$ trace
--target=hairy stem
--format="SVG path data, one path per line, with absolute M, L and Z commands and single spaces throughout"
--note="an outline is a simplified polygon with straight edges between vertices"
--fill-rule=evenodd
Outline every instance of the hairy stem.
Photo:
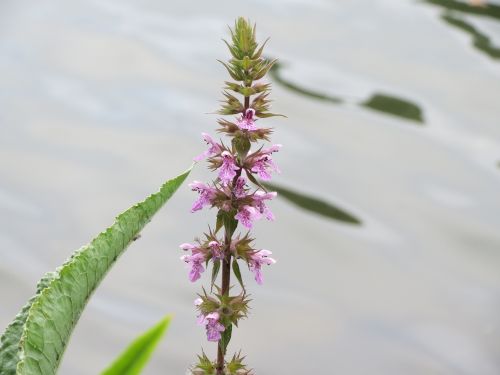
M 245 96 L 244 99 L 244 107 L 243 114 L 245 114 L 247 109 L 250 107 L 250 96 Z M 251 87 L 252 85 L 252 81 L 248 82 L 246 82 L 245 85 L 247 87 Z M 244 73 L 248 75 L 249 72 L 248 71 L 244 71 L 246 72 Z
M 230 285 L 231 261 L 231 254 L 229 250 L 231 241 L 230 233 L 226 230 L 225 235 L 225 246 L 228 251 L 225 259 L 222 264 L 222 282 L 221 291 L 222 295 L 228 294 Z M 222 340 L 220 340 L 218 344 L 217 367 L 217 375 L 223 375 L 224 361 L 225 354 Z
M 230 283 L 231 269 L 231 260 L 232 256 L 231 251 L 231 245 L 232 237 L 233 233 L 230 228 L 225 227 L 224 247 L 225 249 L 225 258 L 222 263 L 222 276 L 221 293 L 222 295 L 229 294 Z M 225 349 L 223 346 L 224 344 L 221 339 L 218 344 L 217 365 L 217 371 L 216 375 L 223 375 L 225 351 Z M 240 167 L 232 181 L 232 189 L 236 184 L 236 180 L 240 177 L 242 172 L 242 168 Z

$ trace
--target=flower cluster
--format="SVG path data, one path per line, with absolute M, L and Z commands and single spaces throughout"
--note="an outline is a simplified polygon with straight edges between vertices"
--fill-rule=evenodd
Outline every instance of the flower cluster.
M 255 40 L 255 28 L 245 19 L 239 18 L 231 31 L 232 43 L 226 42 L 232 57 L 228 63 L 220 62 L 225 66 L 234 82 L 226 82 L 222 107 L 217 113 L 223 115 L 236 116 L 231 119 L 219 119 L 217 131 L 229 137 L 231 142 L 226 144 L 221 140 L 215 140 L 209 133 L 201 133 L 208 149 L 193 159 L 197 161 L 207 160 L 210 169 L 218 176 L 210 183 L 195 181 L 188 186 L 199 195 L 190 209 L 193 213 L 206 207 L 215 208 L 217 212 L 215 228 L 193 243 L 183 243 L 179 247 L 186 252 L 181 258 L 188 266 L 188 277 L 191 282 L 198 281 L 206 269 L 212 268 L 210 294 L 204 290 L 194 302 L 199 313 L 197 322 L 205 328 L 208 341 L 218 342 L 217 360 L 212 361 L 203 353 L 197 365 L 192 368 L 192 374 L 251 374 L 243 363 L 240 354 L 233 356 L 232 360 L 226 361 L 225 357 L 233 326 L 238 326 L 239 320 L 247 316 L 249 302 L 239 264 L 245 262 L 259 285 L 263 283 L 262 266 L 276 263 L 269 250 L 254 248 L 254 240 L 249 234 L 235 233 L 239 223 L 246 230 L 251 230 L 256 220 L 263 218 L 274 221 L 274 215 L 266 204 L 277 196 L 276 192 L 269 192 L 259 181 L 269 181 L 275 173 L 281 173 L 272 156 L 281 149 L 281 144 L 272 144 L 266 147 L 254 145 L 261 141 L 270 142 L 271 128 L 260 127 L 260 119 L 278 115 L 269 112 L 269 84 L 260 82 L 275 62 L 262 58 L 264 43 L 260 47 Z M 229 295 L 234 286 L 230 285 L 231 271 L 241 287 L 241 293 L 234 295 Z M 221 282 L 217 285 L 217 279 L 221 272 Z M 242 102 L 236 95 L 243 95 Z

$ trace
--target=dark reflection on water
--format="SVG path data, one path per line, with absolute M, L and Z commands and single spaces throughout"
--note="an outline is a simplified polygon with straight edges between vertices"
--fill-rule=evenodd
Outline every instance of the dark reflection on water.
M 365 108 L 391 115 L 397 116 L 404 119 L 424 123 L 422 109 L 417 105 L 405 99 L 388 95 L 387 94 L 375 93 L 369 99 L 356 103 Z M 276 82 L 286 88 L 298 94 L 314 99 L 329 102 L 335 104 L 340 104 L 347 101 L 339 97 L 334 96 L 304 88 L 283 78 L 280 73 L 283 65 L 276 63 L 270 71 L 271 78 Z
M 498 5 L 487 3 L 483 5 L 478 6 L 474 6 L 466 3 L 453 0 L 422 0 L 425 2 L 431 4 L 440 6 L 449 10 L 453 10 L 475 15 L 485 16 L 500 20 L 500 6 Z
M 360 103 L 360 105 L 379 111 L 419 122 L 423 124 L 423 116 L 420 107 L 415 104 L 404 99 L 390 96 L 380 93 L 374 93 L 367 101 Z
M 277 192 L 279 197 L 281 197 L 294 204 L 306 210 L 331 219 L 354 225 L 361 225 L 362 221 L 352 214 L 329 203 L 321 199 L 307 195 L 274 184 L 266 183 L 263 185 L 268 189 Z
M 336 97 L 306 89 L 297 85 L 286 80 L 281 76 L 280 71 L 282 67 L 282 64 L 276 63 L 270 71 L 270 75 L 272 79 L 284 87 L 292 91 L 310 98 L 329 102 L 337 104 L 344 102 L 341 98 Z
M 472 25 L 459 15 L 459 12 L 468 14 L 488 17 L 496 20 L 500 20 L 500 6 L 495 4 L 487 3 L 483 5 L 478 5 L 474 6 L 466 3 L 453 0 L 422 0 L 426 3 L 443 7 L 445 11 L 440 18 L 448 24 L 465 32 L 471 36 L 473 46 L 478 50 L 493 59 L 500 59 L 500 48 L 493 45 L 490 38 Z
M 462 30 L 469 34 L 472 38 L 473 46 L 490 57 L 494 59 L 500 59 L 500 48 L 493 46 L 490 39 L 487 35 L 482 33 L 455 13 L 448 12 L 440 16 L 442 19 L 449 24 Z

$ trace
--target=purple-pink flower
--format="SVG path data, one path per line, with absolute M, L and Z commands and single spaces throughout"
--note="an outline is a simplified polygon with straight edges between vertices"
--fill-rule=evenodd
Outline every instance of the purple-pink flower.
M 228 185 L 233 179 L 236 175 L 236 171 L 240 168 L 236 165 L 234 156 L 228 151 L 224 151 L 221 155 L 222 159 L 222 164 L 219 171 L 219 175 L 218 175 L 221 180 L 223 185 Z
M 257 173 L 260 178 L 265 181 L 269 181 L 271 178 L 271 172 L 281 173 L 279 169 L 272 159 L 271 154 L 278 151 L 282 146 L 279 144 L 275 144 L 269 148 L 256 153 L 250 160 L 251 165 L 250 170 L 255 173 Z
M 263 249 L 258 251 L 257 251 L 250 255 L 250 259 L 248 261 L 249 269 L 254 273 L 256 282 L 260 285 L 264 284 L 263 283 L 263 277 L 261 267 L 264 264 L 268 265 L 275 264 L 276 260 L 268 256 L 272 254 L 272 252 L 268 250 Z
M 210 249 L 212 256 L 215 259 L 220 259 L 220 260 L 224 259 L 225 255 L 224 253 L 224 249 L 223 245 L 216 241 L 210 241 L 208 245 Z
M 269 155 L 275 152 L 278 152 L 282 147 L 282 145 L 280 144 L 273 144 L 272 146 L 268 148 L 261 151 L 263 154 L 267 154 Z
M 201 325 L 205 325 L 207 336 L 208 341 L 216 342 L 221 339 L 221 334 L 225 329 L 224 325 L 219 322 L 220 317 L 218 312 L 213 312 L 206 315 L 200 315 L 197 322 Z
M 244 177 L 240 176 L 237 180 L 233 189 L 234 196 L 237 198 L 242 198 L 246 196 L 245 186 L 246 184 L 246 180 Z
M 194 161 L 199 161 L 211 156 L 213 156 L 219 154 L 222 150 L 219 144 L 218 144 L 212 139 L 210 135 L 206 133 L 202 133 L 203 138 L 209 147 L 206 151 L 194 158 Z
M 260 219 L 261 215 L 257 209 L 255 207 L 247 205 L 244 205 L 240 207 L 235 217 L 242 225 L 249 229 L 251 229 L 253 225 L 253 221 Z
M 241 119 L 237 120 L 237 124 L 240 129 L 247 130 L 256 130 L 255 122 L 254 118 L 253 118 L 255 114 L 255 110 L 251 108 L 250 108 L 246 110 L 246 112 L 242 115 Z
M 274 220 L 274 216 L 270 209 L 266 205 L 264 201 L 272 199 L 276 197 L 277 193 L 275 192 L 271 192 L 267 193 L 261 190 L 257 190 L 252 196 L 252 201 L 250 205 L 243 205 L 238 208 L 238 211 L 235 217 L 242 225 L 251 230 L 254 221 L 259 220 L 263 216 L 270 220 Z
M 264 202 L 265 200 L 269 200 L 274 198 L 278 195 L 277 194 L 276 192 L 271 192 L 267 193 L 261 190 L 257 190 L 253 195 L 253 206 L 257 208 L 257 210 L 269 220 L 274 220 L 274 215 Z
M 179 247 L 185 251 L 191 251 L 192 255 L 184 255 L 180 257 L 181 260 L 187 263 L 190 268 L 189 272 L 188 277 L 191 282 L 195 282 L 197 280 L 201 277 L 201 273 L 205 270 L 202 264 L 206 259 L 205 255 L 202 248 L 188 243 L 183 243 Z
M 194 181 L 189 185 L 193 191 L 197 191 L 199 194 L 199 198 L 192 204 L 191 213 L 202 209 L 204 206 L 213 204 L 211 203 L 216 194 L 216 189 L 209 186 L 203 183 L 198 181 Z

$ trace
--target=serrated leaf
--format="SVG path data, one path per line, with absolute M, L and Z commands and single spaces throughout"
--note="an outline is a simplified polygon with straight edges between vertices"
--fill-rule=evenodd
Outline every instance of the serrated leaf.
M 134 340 L 116 360 L 105 370 L 100 375 L 139 375 L 149 360 L 154 350 L 165 333 L 170 323 L 171 317 L 167 316 L 156 325 Z
M 52 272 L 47 274 L 38 282 L 36 293 L 22 309 L 11 324 L 6 329 L 0 340 L 0 374 L 5 375 L 13 375 L 16 373 L 16 369 L 19 358 L 18 352 L 19 350 L 19 343 L 29 311 L 33 303 L 38 297 L 43 289 L 45 289 L 56 275 L 57 274 Z
M 236 258 L 234 258 L 232 264 L 233 273 L 234 273 L 243 290 L 244 291 L 245 291 L 245 287 L 244 286 L 240 269 Z
M 0 341 L 0 375 L 54 375 L 57 369 L 72 331 L 91 294 L 117 259 L 162 206 L 168 201 L 189 174 L 191 169 L 164 184 L 157 193 L 152 194 L 142 202 L 135 205 L 118 216 L 114 224 L 101 233 L 87 245 L 76 251 L 56 272 L 47 275 L 39 282 L 36 294 L 19 313 L 12 324 L 8 326 Z

